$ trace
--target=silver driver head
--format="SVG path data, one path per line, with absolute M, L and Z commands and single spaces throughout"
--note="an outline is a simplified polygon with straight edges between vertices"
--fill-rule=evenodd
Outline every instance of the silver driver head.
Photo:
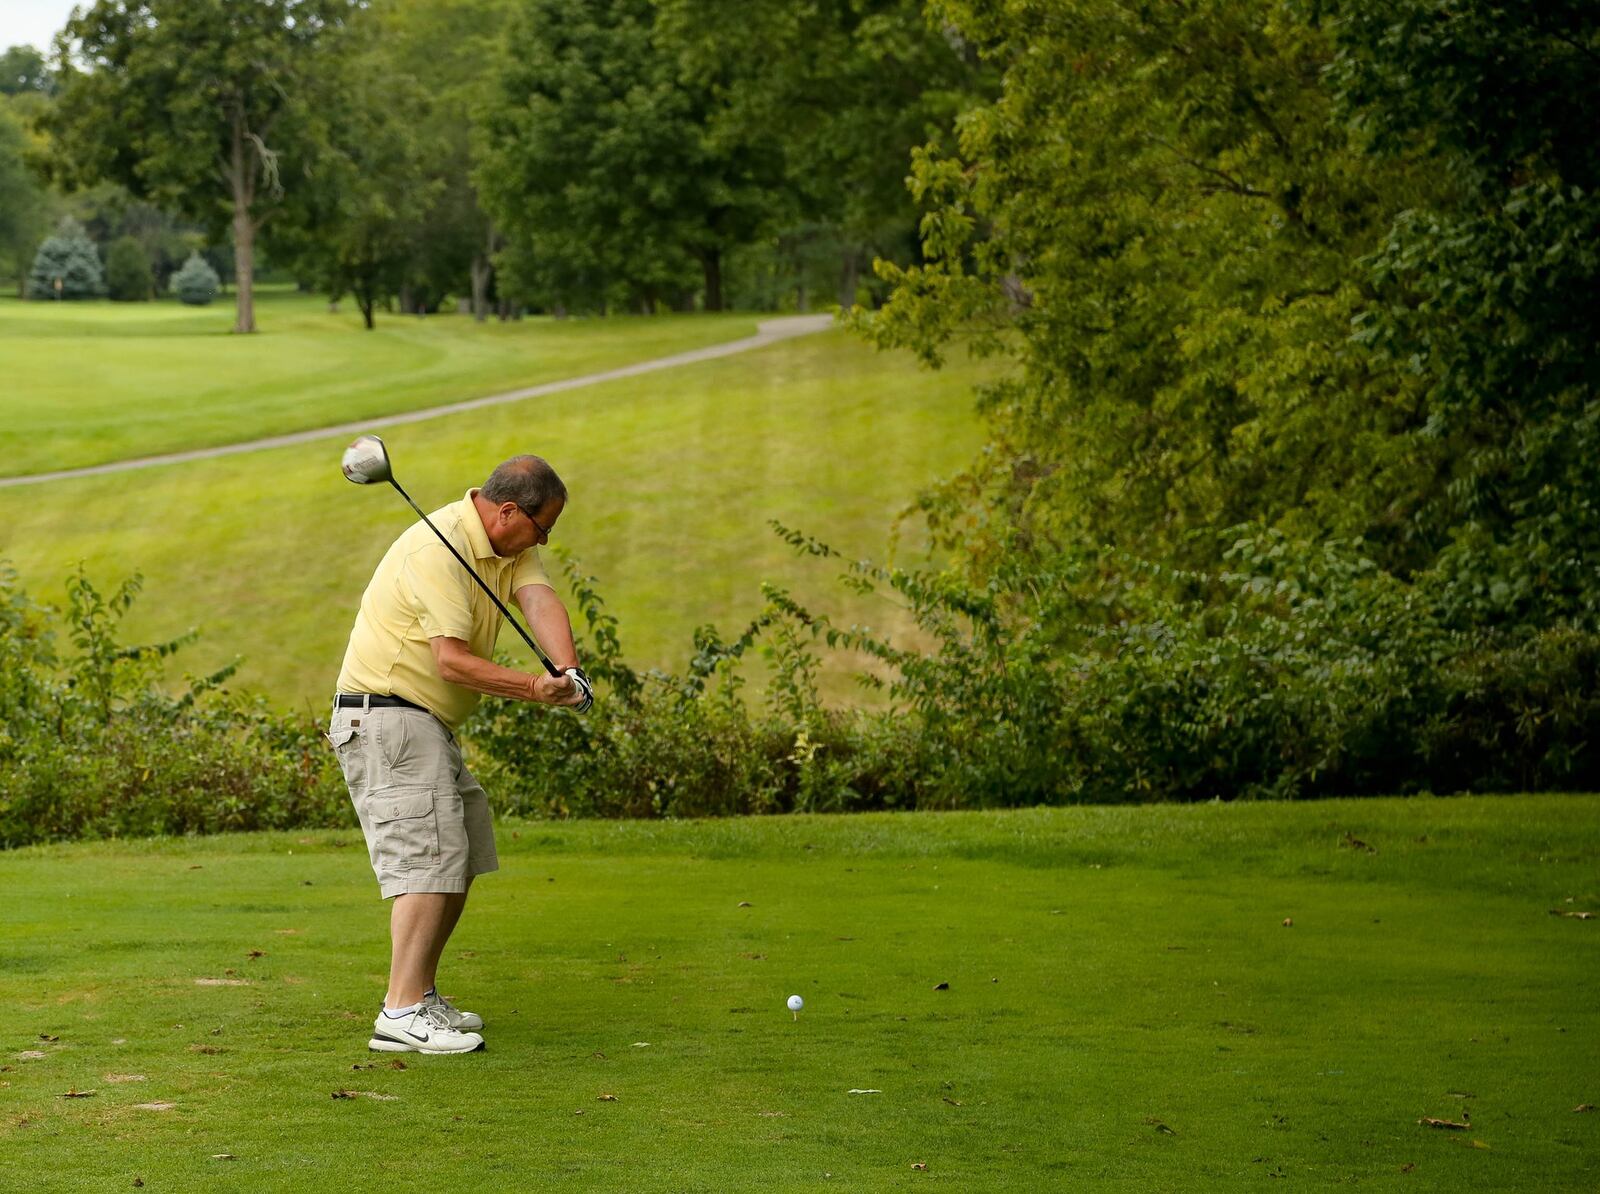
M 359 484 L 381 483 L 392 479 L 391 467 L 384 443 L 377 435 L 361 435 L 345 449 L 341 463 L 342 472 L 349 481 Z

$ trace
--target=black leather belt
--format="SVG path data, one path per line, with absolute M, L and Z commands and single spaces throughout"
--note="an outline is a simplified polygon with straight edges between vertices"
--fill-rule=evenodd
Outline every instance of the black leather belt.
M 406 699 L 394 696 L 341 693 L 336 695 L 335 705 L 340 708 L 363 707 L 379 708 L 392 707 L 404 707 L 431 713 L 428 709 Z

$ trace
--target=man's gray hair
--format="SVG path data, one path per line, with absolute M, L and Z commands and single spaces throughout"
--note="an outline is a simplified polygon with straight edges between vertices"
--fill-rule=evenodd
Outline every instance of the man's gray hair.
M 567 500 L 567 491 L 564 484 L 547 461 L 535 455 L 522 455 L 511 458 L 495 468 L 480 490 L 481 495 L 489 501 L 498 504 L 510 501 L 527 511 L 537 512 L 552 499 Z

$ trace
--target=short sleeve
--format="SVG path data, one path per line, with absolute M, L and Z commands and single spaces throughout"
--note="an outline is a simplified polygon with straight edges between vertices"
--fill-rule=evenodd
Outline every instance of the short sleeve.
M 447 637 L 470 641 L 473 624 L 470 602 L 470 581 L 461 565 L 442 544 L 426 544 L 407 556 L 401 568 L 400 585 L 413 604 L 423 631 L 428 638 Z
M 552 587 L 538 555 L 537 548 L 530 548 L 519 554 L 512 576 L 511 591 L 514 594 L 522 588 L 529 585 L 541 585 Z

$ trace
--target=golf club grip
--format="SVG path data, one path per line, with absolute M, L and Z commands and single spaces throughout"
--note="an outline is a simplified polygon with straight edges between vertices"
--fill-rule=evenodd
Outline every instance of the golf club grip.
M 563 675 L 552 663 L 530 634 L 515 617 L 508 608 L 472 567 L 398 483 L 391 477 L 390 482 L 466 570 L 471 577 L 491 600 L 539 659 L 552 677 L 559 678 Z

